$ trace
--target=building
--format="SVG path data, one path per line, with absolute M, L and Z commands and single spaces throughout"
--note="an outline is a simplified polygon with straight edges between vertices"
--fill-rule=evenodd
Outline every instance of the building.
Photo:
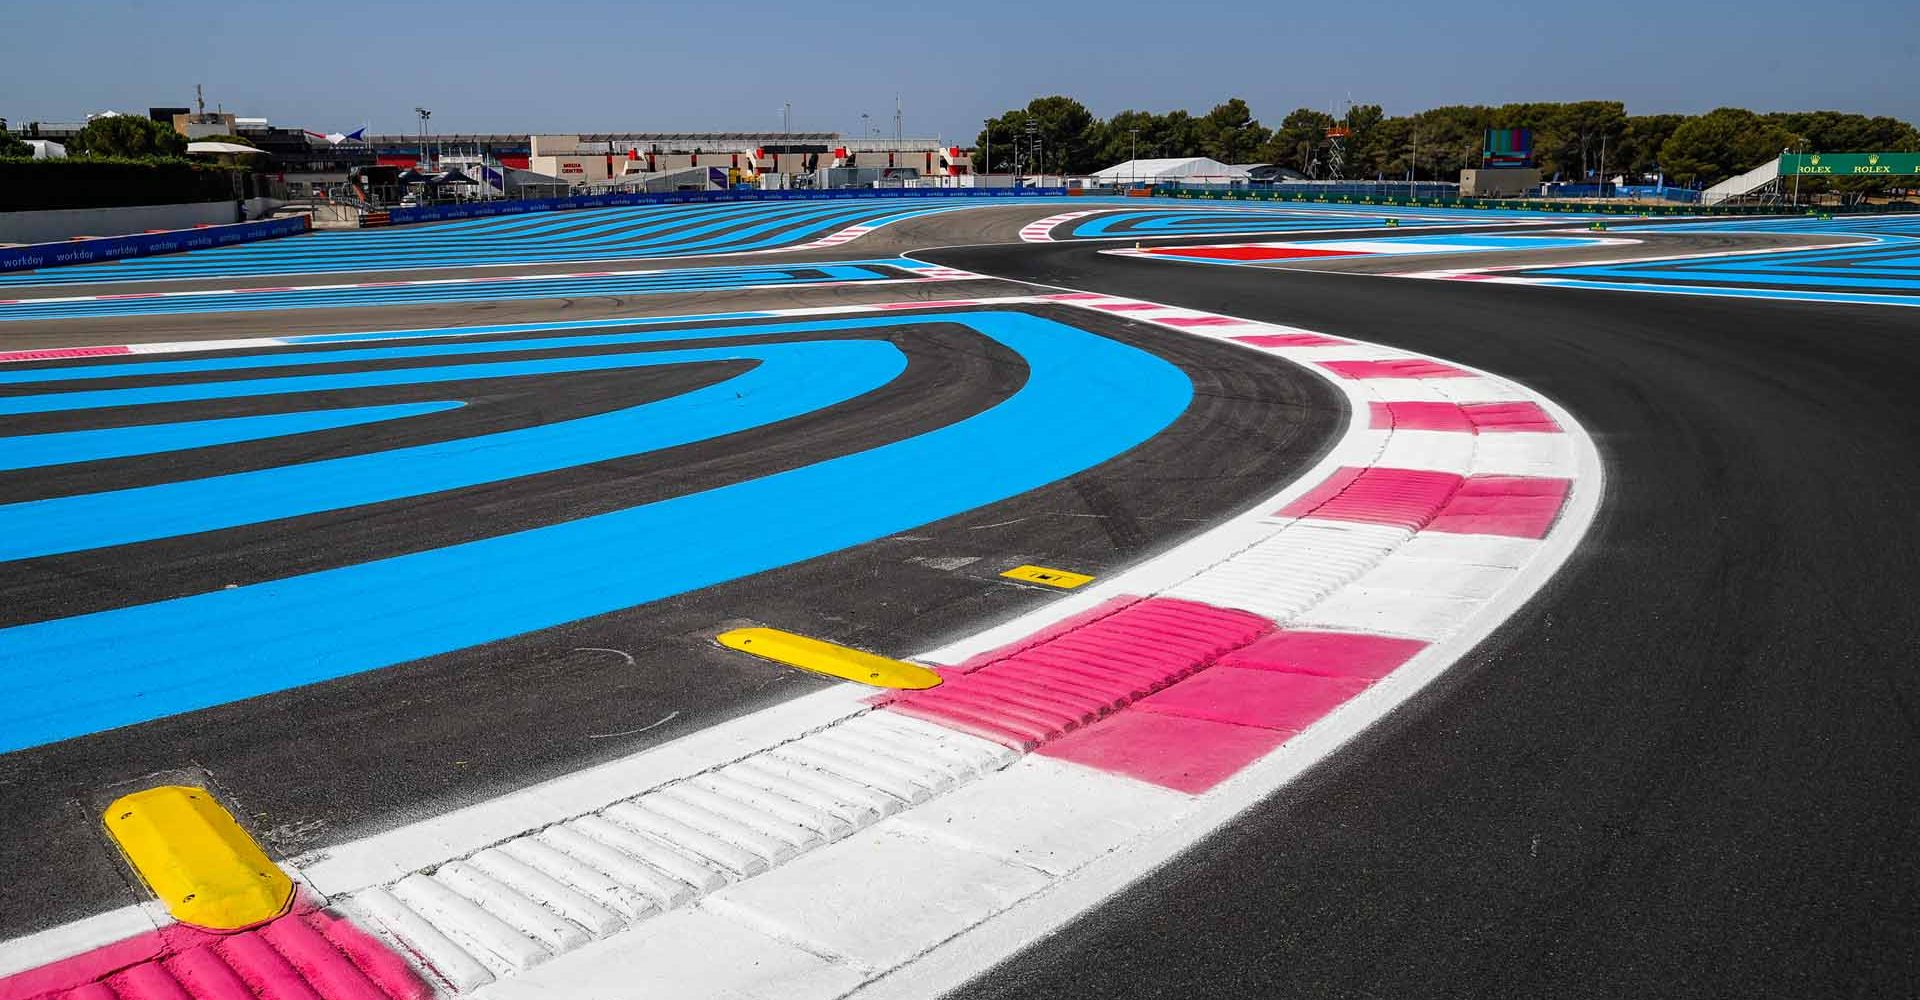
M 971 154 L 929 138 L 852 140 L 833 133 L 621 133 L 590 135 L 533 135 L 528 138 L 528 169 L 566 179 L 577 186 L 599 186 L 680 175 L 698 175 L 699 170 L 719 171 L 726 183 L 781 187 L 810 186 L 861 186 L 926 177 L 956 177 L 972 175 Z
M 1458 192 L 1461 197 L 1486 197 L 1501 198 L 1524 197 L 1535 193 L 1541 183 L 1541 171 L 1536 168 L 1508 167 L 1461 170 Z
M 185 108 L 158 107 L 149 109 L 148 118 L 166 124 L 190 140 L 231 134 L 246 139 L 268 157 L 264 171 L 283 181 L 293 194 L 305 194 L 344 186 L 352 169 L 375 163 L 374 148 L 366 142 L 344 141 L 337 144 L 304 129 L 274 126 L 265 118 L 244 117 L 224 112 L 196 113 Z M 15 133 L 29 141 L 45 140 L 60 145 L 68 142 L 86 126 L 86 122 L 33 123 Z
M 1248 169 L 1230 165 L 1208 157 L 1185 157 L 1130 160 L 1097 172 L 1089 177 L 1092 183 L 1103 186 L 1135 186 L 1182 183 L 1187 184 L 1246 184 L 1249 180 Z
M 1249 182 L 1256 185 L 1295 182 L 1308 180 L 1305 174 L 1287 167 L 1263 163 L 1233 164 L 1234 168 L 1247 171 Z
M 971 152 L 933 138 L 850 139 L 834 132 L 633 132 L 586 134 L 386 134 L 334 141 L 316 131 L 275 126 L 266 119 L 178 107 L 155 107 L 148 114 L 191 139 L 230 134 L 247 139 L 267 155 L 268 168 L 296 196 L 379 188 L 367 172 L 375 168 L 436 173 L 447 164 L 459 164 L 477 178 L 479 165 L 493 168 L 487 186 L 498 196 L 505 170 L 530 172 L 524 183 L 506 186 L 542 189 L 558 177 L 574 194 L 606 190 L 668 191 L 751 185 L 772 188 L 847 186 L 971 187 L 984 182 L 973 173 Z M 84 127 L 84 123 L 32 124 L 21 137 L 64 141 Z

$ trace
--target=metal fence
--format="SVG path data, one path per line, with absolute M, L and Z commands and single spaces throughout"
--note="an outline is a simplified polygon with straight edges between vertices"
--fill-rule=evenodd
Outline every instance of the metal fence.
M 646 193 L 624 192 L 600 195 L 394 208 L 390 213 L 391 222 L 396 224 L 520 214 L 524 213 L 658 204 L 754 201 L 867 199 L 880 198 L 954 198 L 981 197 L 1000 198 L 1066 196 L 1067 188 L 917 188 L 797 190 L 730 190 Z
M 1355 204 L 1417 208 L 1515 209 L 1548 212 L 1642 216 L 1732 216 L 1785 214 L 1780 207 L 1756 206 L 1716 206 L 1631 204 L 1612 201 L 1591 202 L 1450 197 L 1416 198 L 1367 195 L 1356 196 L 1292 191 L 1276 188 L 1176 186 L 1159 185 L 1154 188 L 1153 196 L 1182 199 L 1291 202 L 1298 203 Z M 1853 214 L 1869 214 L 1886 211 L 1911 211 L 1894 206 L 1861 205 L 1842 209 L 1829 209 Z

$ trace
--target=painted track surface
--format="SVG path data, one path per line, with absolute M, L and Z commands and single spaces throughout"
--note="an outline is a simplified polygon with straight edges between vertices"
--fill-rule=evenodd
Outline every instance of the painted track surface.
M 1911 390 L 1920 366 L 1920 332 L 1904 311 L 1587 293 L 1230 268 L 1177 268 L 1099 255 L 1093 247 L 938 252 L 925 256 L 953 266 L 1156 299 L 1387 342 L 1504 373 L 1564 403 L 1603 445 L 1611 494 L 1582 552 L 1531 605 L 1427 693 L 1322 768 L 1132 889 L 959 992 L 964 997 L 1335 996 L 1907 995 L 1920 974 L 1909 931 L 1920 915 L 1913 777 L 1920 769 L 1909 637 L 1920 624 L 1909 595 L 1920 581 L 1920 537 L 1896 500 L 1920 489 Z
M 448 304 L 734 292 L 779 288 L 830 287 L 875 282 L 954 279 L 916 261 L 844 261 L 814 265 L 779 265 L 660 268 L 490 276 L 484 272 L 407 279 L 286 286 L 167 290 L 100 295 L 64 295 L 0 301 L 0 322 L 115 318 L 137 316 L 261 312 L 297 309 L 353 309 L 376 306 Z
M 1727 316 L 1665 308 L 1599 315 L 1570 292 L 1540 292 L 1554 307 L 1494 288 L 1367 282 L 1365 278 L 1162 267 L 1158 278 L 1066 248 L 931 256 L 1083 286 L 1117 289 L 1413 346 L 1515 374 L 1575 405 L 1618 462 L 1631 449 L 1686 471 L 1627 461 L 1593 548 L 1532 608 L 1432 691 L 1300 785 L 972 991 L 1102 996 L 1155 994 L 1676 992 L 1838 991 L 1861 966 L 1897 985 L 1898 919 L 1913 912 L 1910 871 L 1883 871 L 1914 832 L 1884 780 L 1913 758 L 1912 734 L 1898 729 L 1905 674 L 1888 674 L 1888 640 L 1914 623 L 1888 614 L 1893 597 L 1854 608 L 1844 576 L 1884 566 L 1832 566 L 1820 546 L 1862 550 L 1859 532 L 1883 528 L 1883 511 L 1843 487 L 1793 481 L 1799 454 L 1750 458 L 1764 434 L 1815 456 L 1815 474 L 1866 463 L 1891 495 L 1913 488 L 1912 468 L 1882 435 L 1828 457 L 1853 427 L 1823 404 L 1854 372 L 1821 372 L 1758 427 L 1699 393 L 1702 384 L 1754 399 L 1804 362 L 1808 341 L 1761 323 L 1766 371 L 1744 354 L 1751 315 Z M 460 803 L 467 768 L 565 771 L 578 764 L 498 759 L 553 751 L 549 732 L 461 734 L 456 718 L 489 692 L 472 682 L 417 709 L 431 724 L 417 743 L 370 725 L 392 702 L 348 690 L 339 727 L 408 755 L 420 789 L 439 789 L 429 809 Z M 569 690 L 598 665 L 600 674 L 565 708 L 626 732 L 649 721 L 615 713 L 640 679 L 578 647 L 550 657 L 507 655 L 499 672 L 536 670 Z M 766 576 L 780 588 L 735 595 L 833 634 L 836 610 L 818 605 L 844 578 Z M 364 775 L 336 775 L 297 755 L 312 745 L 250 749 L 243 762 L 322 782 L 361 805 L 381 794 Z M 724 685 L 697 671 L 661 680 L 729 705 L 779 700 L 763 688 L 728 702 Z M 663 654 L 685 658 L 729 611 L 714 606 L 683 619 L 685 642 Z M 1868 382 L 1859 420 L 1899 419 L 1898 389 Z M 326 841 L 338 831 L 301 832 L 300 802 L 274 802 L 290 846 Z M 1885 321 L 1856 328 L 1890 362 L 1907 363 Z M 1236 406 L 1250 383 L 1228 376 L 1250 362 L 1239 353 L 1214 373 Z M 142 727 L 170 753 L 193 753 L 193 732 Z M 1835 641 L 1825 607 L 1805 594 L 1870 624 Z M 1912 563 L 1912 538 L 1895 534 L 1870 556 Z M 319 750 L 372 772 L 381 759 L 337 744 Z M 861 590 L 848 606 L 869 621 L 887 602 Z M 889 635 L 910 634 L 922 609 L 899 607 Z M 434 751 L 470 745 L 494 755 L 440 761 Z M 1498 929 L 1461 947 L 1457 928 L 1490 923 Z M 1785 527 L 1777 542 L 1737 527 L 1753 521 Z M 1218 430 L 1180 442 L 1189 453 L 1218 446 Z M 1176 472 L 1165 495 L 1191 502 L 1192 483 Z M 1789 565 L 1805 586 L 1789 592 L 1772 577 Z M 644 389 L 665 398 L 698 386 L 660 382 Z M 1703 938 L 1736 954 L 1699 961 Z M 529 707 L 493 691 L 504 718 Z M 524 720 L 529 727 L 570 723 L 561 714 Z M 608 390 L 632 403 L 638 383 Z M 942 373 L 932 383 L 974 384 Z M 1834 925 L 1858 932 L 1837 943 Z
M 5 913 L 9 933 L 47 925 L 126 899 L 126 889 L 82 808 L 88 789 L 190 762 L 218 773 L 281 850 L 320 845 L 628 753 L 816 689 L 822 682 L 711 645 L 712 633 L 745 617 L 825 637 L 900 650 L 1046 600 L 994 575 L 1018 561 L 1068 565 L 1100 574 L 1185 534 L 1285 479 L 1318 448 L 1339 407 L 1279 363 L 1250 369 L 1235 349 L 1154 332 L 1121 319 L 1074 318 L 1194 381 L 1195 402 L 1143 447 L 1002 502 L 968 502 L 960 480 L 926 471 L 854 473 L 862 483 L 914 482 L 935 505 L 963 503 L 844 539 L 836 552 L 721 583 L 735 558 L 765 559 L 767 546 L 727 554 L 681 543 L 680 570 L 643 558 L 621 574 L 653 580 L 663 601 L 606 614 L 552 602 L 594 575 L 583 567 L 546 580 L 554 554 L 504 562 L 534 574 L 519 582 L 502 578 L 447 606 L 469 620 L 390 622 L 401 631 L 350 639 L 360 629 L 387 627 L 349 611 L 321 654 L 297 633 L 344 607 L 296 615 L 218 613 L 246 633 L 174 621 L 158 648 L 222 670 L 184 688 L 170 670 L 164 696 L 189 713 L 154 720 L 145 661 L 33 683 L 48 657 L 116 648 L 83 632 L 660 508 L 690 491 L 707 497 L 937 437 L 945 427 L 1005 410 L 1023 389 L 1102 413 L 1085 390 L 1029 383 L 1032 361 L 1068 343 L 1056 335 L 1023 349 L 972 329 L 966 312 L 905 313 L 777 326 L 750 316 L 661 331 L 661 323 L 480 331 L 454 339 L 348 340 L 234 351 L 9 365 L 4 397 L 20 430 L 71 435 L 58 444 L 90 449 L 95 461 L 54 466 L 16 447 L 17 472 L 2 474 L 12 515 L 38 522 L 34 571 L 9 580 L 8 676 L 38 693 L 14 703 L 8 737 L 26 744 L 82 732 L 112 722 L 150 722 L 6 755 L 7 879 L 33 905 Z M 632 435 L 659 437 L 666 406 L 746 389 L 738 363 L 771 338 L 782 350 L 855 347 L 881 365 L 882 386 L 765 428 L 697 423 L 650 455 Z M 61 516 L 56 507 L 256 481 L 170 525 L 137 510 Z M 359 405 L 371 422 L 247 439 L 239 419 L 313 420 L 307 410 Z M 364 653 L 440 634 L 442 653 L 404 666 L 341 676 Z M 148 430 L 115 425 L 173 420 L 172 435 L 238 433 L 234 444 L 169 453 Z M 790 524 L 818 507 L 801 497 L 750 500 L 738 516 Z M 808 393 L 829 392 L 872 363 L 824 357 Z M 489 599 L 554 612 L 548 627 L 470 611 Z M 469 483 L 404 484 L 422 467 L 403 455 L 439 455 L 444 470 Z M 476 432 L 525 441 L 522 454 L 466 447 Z M 533 632 L 472 647 L 472 627 Z M 1109 432 L 1050 420 L 1086 444 Z M 899 485 L 870 492 L 897 514 Z M 256 669 L 233 670 L 234 658 L 260 656 Z M 661 534 L 678 541 L 703 534 L 690 528 Z
M 1677 295 L 1822 302 L 1838 304 L 1920 305 L 1920 215 L 1874 215 L 1819 220 L 1794 218 L 1702 221 L 1616 230 L 1626 239 L 1646 240 L 1644 249 L 1557 266 L 1542 262 L 1505 261 L 1497 266 L 1476 267 L 1464 259 L 1434 260 L 1432 268 L 1401 273 L 1406 277 Z M 1748 248 L 1717 248 L 1711 253 L 1692 252 L 1686 244 L 1718 237 L 1754 243 Z
M 1560 280 L 1575 287 L 1602 287 L 1614 282 L 1641 291 L 1713 290 L 1727 295 L 1761 297 L 1814 294 L 1847 301 L 1854 296 L 1882 302 L 1896 296 L 1920 296 L 1920 216 L 1871 216 L 1794 222 L 1750 223 L 1744 228 L 1724 222 L 1687 225 L 1688 231 L 1749 232 L 1836 237 L 1838 242 L 1864 237 L 1853 245 L 1824 249 L 1719 257 L 1686 258 L 1608 265 L 1575 266 L 1528 271 L 1528 277 Z
M 675 205 L 554 212 L 351 232 L 320 232 L 280 240 L 129 261 L 0 275 L 0 287 L 74 283 L 110 283 L 277 274 L 306 274 L 656 258 L 779 250 L 799 246 L 849 229 L 882 227 L 910 219 L 1006 204 L 1003 199 L 899 198 L 880 201 L 756 202 L 695 206 Z

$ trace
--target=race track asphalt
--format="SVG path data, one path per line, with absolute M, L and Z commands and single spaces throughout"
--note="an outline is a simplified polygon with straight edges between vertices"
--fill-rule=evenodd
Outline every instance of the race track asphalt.
M 1281 997 L 1903 997 L 1920 995 L 1920 613 L 1920 412 L 1920 321 L 1907 309 L 1709 300 L 1174 264 L 1102 256 L 1086 246 L 946 250 L 916 256 L 956 267 L 1307 327 L 1452 358 L 1523 382 L 1564 404 L 1595 438 L 1606 464 L 1607 496 L 1583 548 L 1529 606 L 1431 687 L 1318 769 L 1166 867 L 955 993 L 966 998 Z
M 1000 579 L 999 571 L 1028 562 L 1103 575 L 1171 545 L 1270 494 L 1316 460 L 1344 419 L 1342 401 L 1321 382 L 1284 363 L 1224 344 L 1060 305 L 1021 307 L 1138 346 L 1176 365 L 1194 383 L 1193 403 L 1165 430 L 1118 457 L 1034 491 L 841 551 L 627 609 L 411 662 L 0 755 L 1 938 L 45 928 L 141 899 L 98 827 L 106 790 L 160 771 L 195 768 L 244 808 L 248 825 L 281 854 L 311 851 L 646 749 L 724 720 L 824 687 L 830 682 L 719 648 L 711 637 L 748 621 L 905 656 L 1056 600 L 1060 592 Z M 906 372 L 877 390 L 803 416 L 662 451 L 287 519 L 17 561 L 0 583 L 0 627 L 199 594 L 471 541 L 742 482 L 925 433 L 995 405 L 1027 381 L 1021 357 L 953 322 L 920 322 L 903 310 L 878 332 L 906 354 Z M 322 405 L 410 404 L 428 398 L 466 401 L 459 410 L 197 451 L 0 472 L 0 504 L 181 481 L 549 424 L 681 394 L 735 373 L 738 363 L 659 367 L 168 404 L 166 419 L 203 419 Z M 154 420 L 133 411 L 77 410 L 8 417 L 19 434 Z M 357 330 L 405 327 L 422 318 L 415 310 L 389 309 L 332 317 Z M 565 319 L 537 305 L 494 309 L 468 322 Z M 771 509 L 751 530 L 778 535 L 783 512 Z M 46 384 L 0 387 L 0 398 L 47 389 Z M 949 283 L 948 297 L 997 282 Z M 501 357 L 546 356 L 536 345 Z M 124 377 L 128 386 L 179 377 Z M 374 368 L 419 361 L 367 361 Z

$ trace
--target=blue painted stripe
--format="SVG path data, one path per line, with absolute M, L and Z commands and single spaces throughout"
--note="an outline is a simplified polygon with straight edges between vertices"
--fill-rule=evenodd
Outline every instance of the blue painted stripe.
M 825 264 L 796 267 L 701 269 L 676 269 L 624 275 L 527 279 L 371 287 L 327 286 L 257 293 L 219 291 L 130 300 L 29 301 L 14 305 L 0 305 L 0 321 L 265 311 L 315 308 L 667 294 L 759 287 L 804 286 L 815 284 L 899 280 L 894 276 L 862 266 Z
M 375 341 L 401 339 L 474 336 L 493 334 L 549 331 L 569 329 L 605 328 L 640 325 L 702 322 L 765 318 L 775 314 L 766 312 L 735 312 L 725 313 L 640 317 L 562 322 L 491 325 L 307 335 L 274 338 L 290 345 Z
M 700 493 L 463 544 L 259 584 L 0 630 L 0 753 L 406 662 L 611 612 L 838 551 L 1020 494 L 1109 460 L 1166 428 L 1189 405 L 1193 386 L 1178 368 L 1145 352 L 1054 321 L 1018 313 L 970 312 L 953 317 L 1024 357 L 1030 377 L 1010 399 L 957 423 L 889 445 Z
M 669 341 L 771 336 L 822 331 L 846 331 L 899 325 L 899 319 L 879 317 L 809 321 L 736 327 L 675 328 L 624 333 L 463 342 L 343 350 L 275 351 L 260 354 L 224 353 L 205 358 L 118 362 L 19 370 L 0 370 L 0 384 L 41 384 L 123 378 L 259 370 L 332 364 L 342 365 L 427 358 L 465 357 L 474 355 L 663 343 Z M 202 383 L 146 388 L 103 390 L 84 399 L 75 393 L 0 398 L 0 414 L 40 412 L 222 398 L 226 395 L 198 395 L 203 391 L 252 395 L 325 388 L 346 388 L 394 384 L 387 379 L 426 369 L 400 369 L 349 376 L 327 376 L 317 383 L 295 383 L 291 389 L 276 389 L 271 382 Z M 586 327 L 596 322 L 611 326 L 633 325 L 631 320 L 608 320 L 576 324 L 523 324 L 499 328 L 512 331 Z M 577 359 L 561 358 L 536 364 L 571 364 Z M 531 368 L 510 374 L 541 374 L 549 369 Z M 589 357 L 577 363 L 593 364 Z M 357 382 L 361 377 L 377 381 Z
M 1547 286 L 1686 295 L 1808 301 L 1844 304 L 1860 304 L 1920 306 L 1920 296 L 1755 288 L 1745 288 L 1726 286 L 1704 286 L 1549 278 L 1545 279 L 1530 279 Z
M 382 341 L 387 340 L 478 336 L 492 334 L 685 323 L 765 318 L 775 315 L 769 312 L 736 312 L 726 313 L 672 315 L 560 322 L 490 325 L 306 335 L 273 338 L 283 343 L 290 345 Z
M 465 405 L 454 400 L 275 414 L 48 433 L 0 438 L 0 470 L 14 470 L 182 451 L 362 425 L 444 411 Z
M 425 495 L 640 454 L 758 427 L 842 402 L 886 384 L 906 369 L 905 355 L 888 342 L 849 340 L 559 359 L 542 365 L 549 372 L 724 362 L 757 362 L 751 370 L 700 390 L 592 416 L 509 431 L 281 467 L 115 491 L 0 505 L 0 562 L 186 535 Z M 461 367 L 477 378 L 493 377 L 485 369 L 496 368 L 521 373 L 519 364 Z M 246 387 L 244 382 L 219 384 L 222 389 Z M 335 384 L 352 384 L 352 377 L 333 377 Z

